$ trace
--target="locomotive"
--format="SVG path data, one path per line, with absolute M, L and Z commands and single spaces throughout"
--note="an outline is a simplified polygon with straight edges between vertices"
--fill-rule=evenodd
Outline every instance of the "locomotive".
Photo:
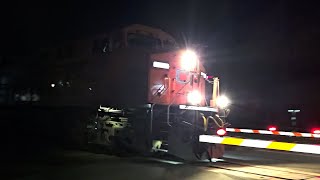
M 37 102 L 38 106 L 44 105 L 48 107 L 79 107 L 78 111 L 88 108 L 95 110 L 85 121 L 85 131 L 80 133 L 85 134 L 87 145 L 96 145 L 108 147 L 114 152 L 121 153 L 131 152 L 138 153 L 153 153 L 170 154 L 185 159 L 209 159 L 223 157 L 224 145 L 200 143 L 198 139 L 200 134 L 225 135 L 226 117 L 229 112 L 228 107 L 229 101 L 226 97 L 219 94 L 219 81 L 217 77 L 208 76 L 205 68 L 197 51 L 191 48 L 181 48 L 172 36 L 160 29 L 142 25 L 134 24 L 111 32 L 86 39 L 70 42 L 56 48 L 43 49 L 38 57 L 42 64 L 41 68 L 43 78 L 39 81 L 44 82 L 38 87 Z M 206 89 L 212 86 L 212 91 L 210 97 L 206 97 Z M 80 134 L 73 134 L 74 137 Z

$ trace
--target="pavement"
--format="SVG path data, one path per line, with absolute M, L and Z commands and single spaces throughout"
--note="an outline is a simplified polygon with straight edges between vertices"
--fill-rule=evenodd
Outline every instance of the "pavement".
M 61 180 L 68 179 L 78 179 L 76 180 L 85 179 L 97 180 L 114 179 L 120 180 L 125 179 L 208 179 L 212 177 L 216 177 L 219 179 L 234 179 L 228 175 L 212 172 L 203 173 L 203 169 L 187 164 L 174 163 L 173 161 L 162 161 L 159 159 L 153 159 L 137 157 L 123 158 L 101 154 L 96 154 L 85 152 L 63 152 L 63 154 L 54 155 L 47 159 L 40 159 L 40 160 L 11 164 L 6 166 L 6 177 L 9 179 L 34 180 L 41 179 L 57 179 Z
M 72 151 L 58 150 L 50 151 L 50 153 L 38 155 L 33 154 L 32 156 L 22 161 L 8 161 L 3 168 L 3 179 L 35 180 L 40 179 L 57 179 L 61 180 L 68 179 L 68 180 L 75 179 L 79 180 L 84 179 L 97 180 L 116 179 L 180 179 L 194 179 L 198 180 L 217 179 L 227 180 L 234 179 L 306 179 L 310 180 L 315 179 L 320 179 L 320 156 L 302 154 L 298 153 L 271 151 L 257 149 L 237 147 L 227 151 L 223 159 L 213 159 L 214 163 L 204 162 L 185 162 L 155 158 L 139 157 L 119 157 L 103 154 L 98 154 L 82 151 Z

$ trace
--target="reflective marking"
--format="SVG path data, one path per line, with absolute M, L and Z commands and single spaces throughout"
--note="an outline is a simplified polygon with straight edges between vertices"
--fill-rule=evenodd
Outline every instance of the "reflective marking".
M 237 129 L 231 128 L 226 128 L 226 131 L 231 132 L 236 132 Z
M 294 133 L 290 132 L 279 132 L 279 135 L 291 136 L 295 136 Z
M 252 133 L 254 132 L 250 129 L 241 129 L 241 132 L 248 133 Z
M 259 130 L 260 134 L 273 134 L 272 131 L 263 130 Z
M 200 135 L 199 138 L 199 142 L 212 143 L 230 145 L 259 148 L 266 149 L 278 150 L 296 152 L 306 153 L 315 154 L 320 154 L 320 145 L 315 145 L 301 144 L 282 142 L 276 142 L 261 140 L 246 139 L 240 138 L 226 137 L 222 137 L 210 135 Z
M 270 141 L 263 141 L 250 139 L 246 139 L 248 140 L 243 141 L 242 145 L 244 146 L 251 147 L 259 148 L 263 148 L 267 147 L 270 143 Z
M 160 62 L 156 61 L 153 62 L 153 67 L 158 68 L 165 69 L 169 69 L 170 67 L 169 63 Z
M 275 135 L 280 135 L 279 131 L 273 131 L 271 132 Z
M 320 134 L 313 134 L 313 137 L 318 138 L 320 138 Z
M 221 143 L 223 140 L 223 138 L 216 136 L 202 135 L 200 135 L 199 138 L 199 142 L 204 142 L 213 143 L 217 143 L 221 144 Z
M 221 143 L 222 144 L 234 145 L 239 146 L 241 143 L 242 145 L 243 139 L 238 138 L 226 137 L 226 139 L 225 137 Z
M 293 132 L 294 134 L 294 136 L 299 137 L 303 136 L 300 134 L 302 133 L 297 132 Z
M 267 149 L 281 150 L 288 151 L 293 148 L 296 144 L 291 143 L 279 142 L 271 142 L 267 147 Z
M 253 130 L 253 133 L 259 133 L 259 130 Z
M 308 133 L 301 133 L 302 137 L 312 137 L 312 134 Z
M 296 146 L 291 149 L 291 151 L 295 152 L 310 153 L 316 154 L 320 154 L 320 145 L 315 145 L 301 144 L 297 144 Z
M 181 109 L 192 110 L 205 111 L 214 112 L 218 112 L 218 110 L 216 108 L 206 107 L 190 106 L 184 105 L 179 105 L 180 110 Z

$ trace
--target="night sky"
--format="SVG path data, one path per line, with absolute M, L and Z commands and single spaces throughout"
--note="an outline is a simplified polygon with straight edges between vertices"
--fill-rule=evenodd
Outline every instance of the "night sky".
M 244 121 L 251 123 L 258 121 L 289 121 L 287 110 L 290 106 L 302 109 L 300 116 L 301 122 L 320 123 L 320 113 L 318 104 L 320 100 L 320 75 L 318 71 L 320 54 L 320 13 L 317 1 L 283 1 L 242 0 L 210 1 L 191 0 L 181 1 L 131 1 L 87 1 L 66 1 L 62 2 L 54 1 L 31 2 L 27 1 L 8 4 L 2 6 L 1 15 L 2 20 L 1 55 L 25 55 L 41 47 L 53 46 L 66 40 L 77 39 L 98 33 L 105 32 L 118 27 L 134 23 L 144 24 L 162 28 L 178 37 L 182 43 L 195 43 L 208 46 L 202 56 L 209 72 L 220 77 L 223 90 L 233 100 L 231 122 L 239 125 Z

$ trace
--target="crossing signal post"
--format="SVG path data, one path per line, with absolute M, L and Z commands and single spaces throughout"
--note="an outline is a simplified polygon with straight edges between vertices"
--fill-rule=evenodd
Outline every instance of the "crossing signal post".
M 300 111 L 299 109 L 290 109 L 289 108 L 288 113 L 290 113 L 291 126 L 294 128 L 296 128 L 297 124 L 297 113 L 301 112 Z

